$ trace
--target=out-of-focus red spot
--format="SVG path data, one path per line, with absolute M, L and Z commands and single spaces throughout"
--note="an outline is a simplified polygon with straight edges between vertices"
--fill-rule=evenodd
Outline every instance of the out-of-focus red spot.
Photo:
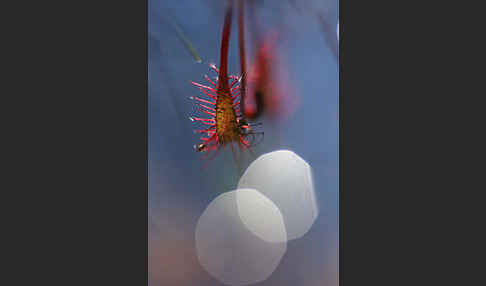
M 268 32 L 267 35 L 257 42 L 257 50 L 254 62 L 250 64 L 247 80 L 247 91 L 244 111 L 246 117 L 253 120 L 264 114 L 269 118 L 275 120 L 282 120 L 289 116 L 295 109 L 296 100 L 291 95 L 291 87 L 289 82 L 288 69 L 287 65 L 284 63 L 282 55 L 283 47 L 278 45 L 279 32 L 275 30 Z

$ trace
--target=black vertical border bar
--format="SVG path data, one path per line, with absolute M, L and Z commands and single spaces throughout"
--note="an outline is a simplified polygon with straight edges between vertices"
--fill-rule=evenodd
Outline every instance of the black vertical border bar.
M 56 285 L 148 285 L 148 223 L 147 82 L 147 15 L 148 1 L 85 1 L 78 2 L 35 2 L 2 9 L 13 18 L 2 41 L 6 50 L 2 54 L 12 61 L 10 67 L 5 60 L 2 65 L 8 68 L 2 86 L 11 89 L 1 93 L 14 102 L 1 105 L 13 113 L 4 122 L 1 142 L 10 146 L 2 148 L 11 158 L 2 155 L 2 162 L 10 163 L 2 177 L 1 193 L 12 197 L 2 197 L 3 206 L 12 207 L 6 216 L 12 227 L 2 224 L 2 237 L 8 241 L 3 244 L 13 252 L 11 257 L 2 252 L 9 269 L 3 272 L 19 285 L 41 284 Z
M 414 12 L 423 10 L 422 6 L 409 4 L 398 6 L 390 2 L 354 2 L 339 0 L 339 97 L 340 128 L 339 133 L 339 285 L 358 285 L 363 284 L 382 285 L 439 284 L 426 282 L 416 275 L 429 271 L 429 264 L 419 269 L 418 264 L 426 262 L 422 258 L 425 252 L 417 251 L 423 242 L 423 231 L 415 228 L 420 222 L 410 220 L 419 209 L 417 203 L 424 199 L 425 193 L 420 183 L 416 181 L 417 170 L 422 169 L 425 156 L 414 157 L 418 152 L 412 148 L 422 149 L 423 135 L 415 133 L 420 129 L 410 123 L 418 116 L 417 107 L 424 103 L 424 91 L 414 86 L 414 80 L 421 71 L 429 72 L 421 66 L 424 62 L 414 62 L 418 57 L 413 54 L 414 49 L 422 54 L 424 41 L 408 38 L 416 32 L 410 29 L 416 20 Z M 344 60 L 348 64 L 346 70 L 346 81 L 344 81 Z M 344 43 L 345 37 L 347 43 L 345 56 Z M 345 2 L 348 8 L 343 10 Z M 344 22 L 344 10 L 347 14 Z M 419 221 L 426 218 L 422 216 Z

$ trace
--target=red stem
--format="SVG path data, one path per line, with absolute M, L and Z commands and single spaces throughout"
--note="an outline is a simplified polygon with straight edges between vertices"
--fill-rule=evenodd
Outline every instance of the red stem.
M 232 2 L 230 2 L 225 15 L 222 34 L 220 66 L 218 83 L 218 90 L 225 90 L 229 89 L 228 86 L 228 52 L 232 18 Z
M 246 55 L 245 51 L 244 16 L 244 7 L 243 0 L 238 0 L 238 19 L 239 27 L 238 25 L 239 33 L 239 39 L 240 59 L 240 63 L 242 80 L 241 85 L 241 97 L 240 95 L 241 100 L 240 109 L 244 115 L 245 100 L 246 90 Z

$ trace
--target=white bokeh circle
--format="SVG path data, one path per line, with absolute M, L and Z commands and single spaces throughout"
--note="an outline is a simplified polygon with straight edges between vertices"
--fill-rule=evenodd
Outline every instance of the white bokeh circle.
M 267 279 L 277 267 L 286 250 L 286 232 L 282 216 L 275 205 L 267 198 L 256 190 L 250 189 L 240 189 L 221 194 L 210 203 L 199 219 L 196 228 L 195 235 L 197 255 L 201 265 L 211 276 L 225 284 L 233 286 L 247 285 L 257 283 Z M 254 219 L 256 213 L 265 217 L 260 220 Z M 240 216 L 248 219 L 248 225 L 244 225 Z M 276 241 L 282 241 L 277 243 L 265 241 L 261 237 Z M 238 196 L 241 204 L 238 208 L 236 201 Z M 248 229 L 249 227 L 257 232 L 258 236 Z
M 252 162 L 240 179 L 238 185 L 238 189 L 250 188 L 258 190 L 275 204 L 283 216 L 288 240 L 296 239 L 301 237 L 308 232 L 318 215 L 318 209 L 315 194 L 311 166 L 291 150 L 280 150 L 262 155 Z M 240 214 L 241 219 L 248 229 L 258 235 L 263 230 L 257 230 L 252 226 L 255 218 Z M 241 200 L 238 198 L 238 205 L 241 206 Z

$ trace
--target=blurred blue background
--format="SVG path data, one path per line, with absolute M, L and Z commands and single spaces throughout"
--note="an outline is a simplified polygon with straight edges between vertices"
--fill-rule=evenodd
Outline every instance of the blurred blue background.
M 216 75 L 208 68 L 208 63 L 212 62 L 219 66 L 219 54 L 224 8 L 224 0 L 149 0 L 148 79 L 149 123 L 149 285 L 223 285 L 204 271 L 197 260 L 194 238 L 194 231 L 199 217 L 210 202 L 221 193 L 235 189 L 239 179 L 230 149 L 223 150 L 204 170 L 200 153 L 195 152 L 192 146 L 199 142 L 199 136 L 193 133 L 196 125 L 187 118 L 196 114 L 194 103 L 188 97 L 201 94 L 188 81 L 204 82 L 203 74 Z M 338 137 L 339 133 L 338 122 L 338 63 L 336 55 L 336 27 L 338 20 L 338 0 L 265 0 L 248 2 L 257 2 L 260 19 L 266 24 L 279 27 L 282 31 L 286 48 L 282 50 L 288 66 L 289 83 L 298 98 L 299 104 L 289 120 L 277 126 L 263 118 L 256 121 L 263 123 L 262 129 L 265 133 L 264 141 L 254 148 L 255 155 L 282 149 L 292 150 L 309 163 L 313 170 L 316 195 L 320 212 L 312 228 L 304 237 L 288 243 L 286 252 L 280 264 L 270 278 L 256 285 L 338 285 Z M 230 42 L 229 72 L 236 75 L 240 73 L 237 25 L 234 17 Z M 174 21 L 181 27 L 194 46 L 203 63 L 196 63 L 173 26 Z

